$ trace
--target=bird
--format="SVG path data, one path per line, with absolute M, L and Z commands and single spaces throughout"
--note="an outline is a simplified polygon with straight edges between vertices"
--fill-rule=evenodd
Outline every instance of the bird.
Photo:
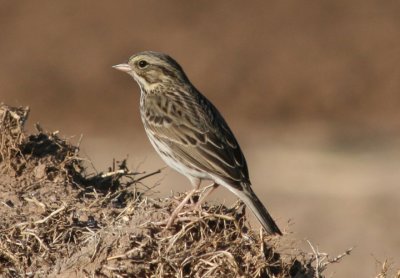
M 158 154 L 167 165 L 189 179 L 193 187 L 171 215 L 167 227 L 171 225 L 180 211 L 199 188 L 202 181 L 211 181 L 211 189 L 198 201 L 199 205 L 213 190 L 222 185 L 237 196 L 255 215 L 266 232 L 271 235 L 282 235 L 281 231 L 263 204 L 252 189 L 246 160 L 238 143 L 233 133 L 217 108 L 192 84 L 181 66 L 173 58 L 166 54 L 153 51 L 144 51 L 132 55 L 127 62 L 113 66 L 114 69 L 127 73 L 134 79 L 140 88 L 140 113 L 144 128 L 150 142 Z

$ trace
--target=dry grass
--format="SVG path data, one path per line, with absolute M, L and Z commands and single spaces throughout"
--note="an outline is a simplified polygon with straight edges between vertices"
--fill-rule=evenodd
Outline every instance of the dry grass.
M 396 278 L 400 278 L 400 268 L 395 274 L 395 272 L 392 265 L 391 264 L 388 260 L 386 260 L 382 262 L 377 262 L 380 266 L 380 271 L 376 277 L 377 278 L 387 278 L 391 277 Z
M 50 133 L 43 130 L 37 125 L 37 133 L 29 136 L 22 131 L 29 112 L 29 108 L 12 108 L 1 104 L 0 111 L 1 146 L 0 151 L 0 214 L 2 218 L 0 225 L 0 276 L 5 277 L 46 277 L 50 276 L 105 277 L 321 277 L 329 264 L 339 262 L 349 251 L 333 259 L 313 248 L 311 253 L 299 251 L 290 244 L 286 245 L 280 238 L 266 236 L 264 232 L 257 232 L 250 229 L 246 221 L 244 206 L 239 202 L 232 207 L 203 205 L 199 212 L 188 209 L 181 213 L 170 230 L 164 231 L 165 221 L 182 198 L 182 194 L 161 199 L 151 198 L 147 193 L 152 190 L 141 183 L 145 178 L 160 171 L 147 174 L 128 171 L 126 161 L 114 162 L 107 173 L 88 174 L 89 170 L 84 167 L 86 161 L 78 155 L 79 148 L 60 138 L 56 132 Z M 278 252 L 278 248 L 286 252 Z

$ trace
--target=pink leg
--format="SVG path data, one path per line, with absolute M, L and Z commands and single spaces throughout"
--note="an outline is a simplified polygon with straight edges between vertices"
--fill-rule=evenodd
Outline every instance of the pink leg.
M 183 200 L 175 209 L 172 213 L 169 219 L 165 228 L 165 229 L 169 229 L 175 219 L 185 205 L 197 190 L 199 189 L 201 181 L 200 179 L 196 179 L 192 178 L 194 179 L 190 179 L 194 187 L 191 191 L 188 192 L 186 196 Z
M 194 210 L 199 210 L 201 206 L 201 205 L 208 196 L 216 189 L 219 185 L 215 183 L 214 183 L 210 186 L 212 186 L 211 189 L 208 190 L 200 199 L 196 204 L 194 208 Z

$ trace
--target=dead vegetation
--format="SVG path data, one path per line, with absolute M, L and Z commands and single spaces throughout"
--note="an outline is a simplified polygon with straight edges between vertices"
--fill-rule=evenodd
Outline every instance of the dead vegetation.
M 323 277 L 322 273 L 330 263 L 337 262 L 350 251 L 331 260 L 314 249 L 311 253 L 299 251 L 291 246 L 285 246 L 286 252 L 277 252 L 281 239 L 268 237 L 264 233 L 251 230 L 246 222 L 244 207 L 240 202 L 231 207 L 203 205 L 200 211 L 187 210 L 182 212 L 170 231 L 163 231 L 165 221 L 183 196 L 178 195 L 162 199 L 155 199 L 146 194 L 150 189 L 141 183 L 145 178 L 160 171 L 148 174 L 129 171 L 125 161 L 115 162 L 107 173 L 90 174 L 90 169 L 84 168 L 85 160 L 78 155 L 79 148 L 60 138 L 57 133 L 44 131 L 37 125 L 37 134 L 25 135 L 23 128 L 29 112 L 29 108 L 13 108 L 0 104 L 0 216 L 0 276 L 6 277 L 184 277 Z
M 390 261 L 386 260 L 382 262 L 376 261 L 377 265 L 379 265 L 380 269 L 380 270 L 376 278 L 387 278 L 391 277 L 396 278 L 400 278 L 400 269 L 397 270 L 397 273 L 394 269 L 393 265 Z

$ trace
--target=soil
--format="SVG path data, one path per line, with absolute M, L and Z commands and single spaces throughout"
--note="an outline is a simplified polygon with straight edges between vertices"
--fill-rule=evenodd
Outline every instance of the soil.
M 36 134 L 24 134 L 24 125 L 28 116 L 29 108 L 17 108 L 1 105 L 0 110 L 1 145 L 0 168 L 0 274 L 6 277 L 183 277 L 312 277 L 323 272 L 333 259 L 320 264 L 317 259 L 324 255 L 317 252 L 310 254 L 300 251 L 290 242 L 255 231 L 249 228 L 243 203 L 238 202 L 233 206 L 203 204 L 199 211 L 191 210 L 192 203 L 182 212 L 169 230 L 165 230 L 165 221 L 185 194 L 179 194 L 161 199 L 154 199 L 148 196 L 152 189 L 143 185 L 140 181 L 160 172 L 146 173 L 131 172 L 124 161 L 115 161 L 107 173 L 91 173 L 90 167 L 85 166 L 86 159 L 79 156 L 79 143 L 76 147 L 55 133 L 46 132 L 38 124 Z M 278 249 L 287 249 L 283 254 Z

